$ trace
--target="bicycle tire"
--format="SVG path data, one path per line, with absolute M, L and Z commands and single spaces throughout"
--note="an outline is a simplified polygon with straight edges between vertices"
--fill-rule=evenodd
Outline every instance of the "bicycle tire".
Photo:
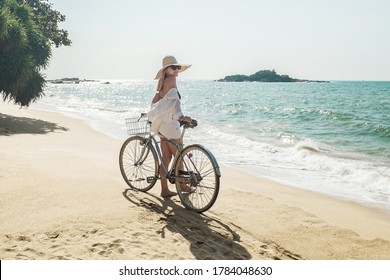
M 175 168 L 176 188 L 180 199 L 185 208 L 192 211 L 200 213 L 208 210 L 212 207 L 216 200 L 219 192 L 220 184 L 220 171 L 216 160 L 210 151 L 200 145 L 192 145 L 183 149 L 175 164 Z M 183 183 L 192 188 L 191 192 L 182 191 L 181 186 Z
M 145 146 L 148 140 L 140 136 L 132 136 L 125 141 L 122 146 L 119 155 L 119 164 L 121 173 L 126 183 L 132 188 L 145 192 L 151 189 L 155 184 L 158 179 L 158 161 L 155 149 L 150 143 Z

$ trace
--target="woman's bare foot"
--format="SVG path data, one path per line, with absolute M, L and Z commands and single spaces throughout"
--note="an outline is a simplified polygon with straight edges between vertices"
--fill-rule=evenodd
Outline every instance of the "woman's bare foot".
M 168 190 L 169 191 L 162 192 L 161 195 L 163 198 L 169 198 L 177 195 L 177 194 L 176 192 L 172 192 Z

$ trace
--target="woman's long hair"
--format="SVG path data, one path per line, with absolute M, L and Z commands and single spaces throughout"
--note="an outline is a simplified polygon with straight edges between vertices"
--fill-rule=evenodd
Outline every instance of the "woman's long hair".
M 164 85 L 165 80 L 167 76 L 166 69 L 164 69 L 164 70 L 160 78 L 159 78 L 156 90 L 156 92 L 160 94 L 162 92 Z

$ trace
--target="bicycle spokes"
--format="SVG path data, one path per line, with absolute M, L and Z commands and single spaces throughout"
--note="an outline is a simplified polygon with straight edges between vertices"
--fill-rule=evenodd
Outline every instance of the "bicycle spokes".
M 156 153 L 152 145 L 148 144 L 145 138 L 138 136 L 133 136 L 126 140 L 122 146 L 119 159 L 121 173 L 127 184 L 131 187 L 142 191 L 146 191 L 153 187 L 158 178 L 158 162 Z
M 219 169 L 214 158 L 207 150 L 202 147 L 197 145 L 187 147 L 183 150 L 182 155 L 178 157 L 175 174 L 176 176 L 176 185 L 179 196 L 186 208 L 198 212 L 202 212 L 208 210 L 214 203 L 218 194 L 219 188 Z M 187 190 L 191 187 L 191 191 L 182 191 Z

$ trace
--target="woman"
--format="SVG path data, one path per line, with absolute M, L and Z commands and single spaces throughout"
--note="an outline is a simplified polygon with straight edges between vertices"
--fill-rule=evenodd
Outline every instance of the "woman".
M 181 110 L 180 101 L 181 97 L 177 89 L 176 80 L 179 73 L 188 69 L 192 65 L 179 64 L 174 56 L 166 56 L 163 60 L 162 64 L 163 66 L 158 72 L 155 79 L 158 79 L 158 83 L 155 96 L 152 101 L 151 111 L 148 114 L 148 119 L 152 122 L 151 131 L 153 133 L 159 134 L 161 141 L 161 148 L 164 164 L 168 167 L 173 156 L 176 152 L 176 147 L 168 142 L 168 139 L 181 146 L 180 140 L 181 132 L 179 122 L 192 122 L 191 118 L 184 116 Z M 161 196 L 164 198 L 168 198 L 178 194 L 169 190 L 166 174 L 164 168 L 160 165 L 159 170 L 161 178 Z M 181 187 L 182 191 L 186 191 L 191 192 L 191 188 L 188 186 L 183 184 Z

